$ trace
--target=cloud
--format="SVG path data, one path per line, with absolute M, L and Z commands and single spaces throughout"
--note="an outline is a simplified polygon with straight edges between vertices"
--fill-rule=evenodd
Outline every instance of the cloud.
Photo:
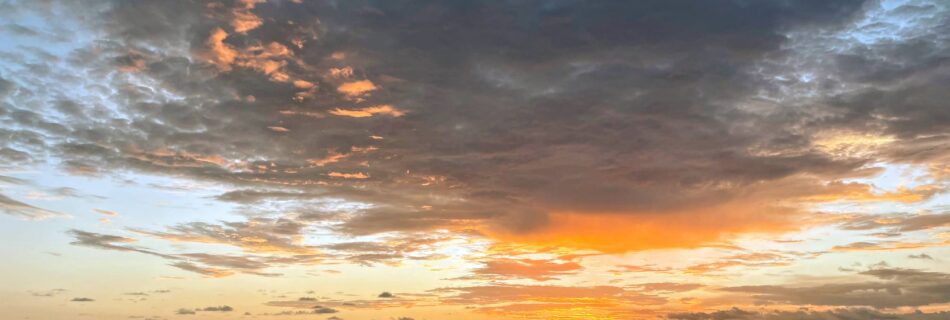
M 217 306 L 207 307 L 200 309 L 200 311 L 213 312 L 229 312 L 234 310 L 232 307 L 225 305 L 221 306 Z
M 673 269 L 666 267 L 659 267 L 651 265 L 617 265 L 618 269 L 614 269 L 610 272 L 624 273 L 631 272 L 629 273 L 652 272 L 668 272 Z
M 214 278 L 221 278 L 233 275 L 234 273 L 230 271 L 222 269 L 216 268 L 204 267 L 188 262 L 177 262 L 170 265 L 179 269 L 196 273 L 206 276 Z
M 367 107 L 354 110 L 349 110 L 338 108 L 329 111 L 330 114 L 341 116 L 358 118 L 371 117 L 377 115 L 388 115 L 394 117 L 401 117 L 406 113 L 399 110 L 390 105 L 379 105 L 377 106 Z
M 312 264 L 321 258 L 314 255 L 293 255 L 284 257 L 260 256 L 219 255 L 203 253 L 191 253 L 167 254 L 140 247 L 126 244 L 137 242 L 136 239 L 112 235 L 101 234 L 73 229 L 67 232 L 76 240 L 70 244 L 108 250 L 143 253 L 163 258 L 169 261 L 169 265 L 176 268 L 214 278 L 220 278 L 242 273 L 263 276 L 276 276 L 280 274 L 266 272 L 262 270 L 276 265 L 295 264 Z
M 539 281 L 555 280 L 560 275 L 564 275 L 575 274 L 584 268 L 575 261 L 553 261 L 533 259 L 494 259 L 485 262 L 483 266 L 472 271 L 476 277 L 482 276 L 488 279 L 531 279 Z
M 912 242 L 890 241 L 868 242 L 863 241 L 861 242 L 855 242 L 844 245 L 833 246 L 832 250 L 837 251 L 872 251 L 885 250 L 883 251 L 900 250 L 915 249 L 939 246 L 944 246 L 950 243 L 949 241 L 935 242 Z
M 712 262 L 698 264 L 687 267 L 684 271 L 687 273 L 700 274 L 719 272 L 737 267 L 767 267 L 784 266 L 789 264 L 796 259 L 801 257 L 788 256 L 776 253 L 764 252 L 752 253 L 732 255 Z
M 132 231 L 145 235 L 171 241 L 220 244 L 235 246 L 249 252 L 262 253 L 277 253 L 310 254 L 314 253 L 313 248 L 299 243 L 299 236 L 306 225 L 300 222 L 289 219 L 265 219 L 261 218 L 245 222 L 224 222 L 220 224 L 212 224 L 200 222 L 188 223 L 170 227 L 168 232 L 149 231 L 136 229 Z
M 628 317 L 636 305 L 661 305 L 667 302 L 665 298 L 654 295 L 644 294 L 614 286 L 535 286 L 513 285 L 487 285 L 483 286 L 444 288 L 430 290 L 443 296 L 439 300 L 445 304 L 455 304 L 478 307 L 480 311 L 509 317 L 548 315 L 569 315 L 581 312 L 611 318 Z
M 867 320 L 878 319 L 909 320 L 923 320 L 940 319 L 947 316 L 947 312 L 927 313 L 921 312 L 900 314 L 894 313 L 885 313 L 870 309 L 839 309 L 824 311 L 801 310 L 797 311 L 749 311 L 736 308 L 712 312 L 675 313 L 667 315 L 666 319 L 675 320 L 787 320 L 816 320 L 839 319 Z
M 175 314 L 180 315 L 191 315 L 196 314 L 199 312 L 229 312 L 234 311 L 234 308 L 227 306 L 210 306 L 212 307 L 197 308 L 193 309 L 187 308 L 182 308 L 175 310 Z
M 234 28 L 235 32 L 242 33 L 246 33 L 249 31 L 257 28 L 263 24 L 263 20 L 252 12 L 256 4 L 264 1 L 256 0 L 243 0 L 239 2 L 240 6 L 232 10 L 233 17 L 230 25 Z
M 29 183 L 26 180 L 18 178 L 6 176 L 0 176 L 0 183 L 3 183 L 13 185 L 23 185 Z
M 80 246 L 90 247 L 100 249 L 142 253 L 156 256 L 168 259 L 177 259 L 176 257 L 152 251 L 147 249 L 125 244 L 137 242 L 137 239 L 112 235 L 102 234 L 73 229 L 66 232 L 76 240 L 69 244 Z
M 331 177 L 341 178 L 346 179 L 368 179 L 369 177 L 370 176 L 362 172 L 350 173 L 344 173 L 338 172 L 332 171 L 334 172 L 329 172 L 327 175 Z
M 79 297 L 69 300 L 72 302 L 94 302 L 95 300 L 91 298 L 83 297 Z
M 643 283 L 632 285 L 644 291 L 678 292 L 683 292 L 690 291 L 704 287 L 705 286 L 701 284 L 691 283 L 682 283 L 662 282 L 657 283 Z
M 238 52 L 231 46 L 225 43 L 224 40 L 228 37 L 228 33 L 222 29 L 218 28 L 213 30 L 208 39 L 207 44 L 209 48 L 209 60 L 223 71 L 227 71 L 231 69 L 231 66 L 237 58 Z
M 43 3 L 76 15 L 77 28 L 101 41 L 75 43 L 68 56 L 54 63 L 40 52 L 25 53 L 0 83 L 0 163 L 46 163 L 80 175 L 153 174 L 229 188 L 214 200 L 233 202 L 246 221 L 200 222 L 132 229 L 139 234 L 166 241 L 205 244 L 241 251 L 218 255 L 191 252 L 163 253 L 137 246 L 133 238 L 73 230 L 74 245 L 159 256 L 174 267 L 212 277 L 240 273 L 268 274 L 267 267 L 329 260 L 350 263 L 394 263 L 413 258 L 416 247 L 402 248 L 381 238 L 396 234 L 441 232 L 531 248 L 570 248 L 607 253 L 714 246 L 747 235 L 770 237 L 828 222 L 815 215 L 822 204 L 925 206 L 946 192 L 949 128 L 947 124 L 945 6 L 888 8 L 872 1 L 715 2 L 558 2 L 543 6 L 514 3 L 400 3 L 248 1 L 225 4 L 120 1 L 86 8 L 86 3 Z M 491 285 L 445 289 L 448 301 L 502 305 L 485 310 L 523 313 L 578 308 L 630 311 L 630 305 L 665 303 L 665 298 L 653 294 L 686 290 L 691 286 L 656 283 L 627 288 Z M 908 305 L 944 299 L 922 283 L 881 279 L 816 287 L 772 286 L 729 290 L 756 295 L 764 302 L 825 303 L 886 305 L 885 300 Z M 580 261 L 484 257 L 474 273 L 495 280 L 553 280 L 583 270 Z M 854 218 L 834 227 L 888 233 L 927 231 L 948 226 L 944 213 Z M 775 254 L 728 256 L 683 267 L 691 276 L 750 267 L 785 265 L 800 258 Z M 926 171 L 920 186 L 884 190 L 867 181 L 882 173 L 882 167 L 909 166 Z M 911 241 L 849 241 L 837 250 L 921 248 Z M 41 218 L 52 213 L 0 195 L 4 214 Z M 374 240 L 351 239 L 315 245 L 306 237 L 325 232 L 331 237 L 374 235 Z M 627 272 L 667 272 L 663 267 L 623 267 Z M 900 16 L 900 26 L 875 18 Z M 883 28 L 886 36 L 866 29 Z M 50 19 L 48 25 L 71 25 Z M 355 152 L 372 145 L 374 152 Z
M 800 305 L 835 306 L 865 306 L 877 308 L 893 308 L 907 306 L 913 307 L 950 302 L 950 275 L 944 273 L 884 267 L 860 272 L 861 275 L 875 278 L 879 281 L 873 281 L 838 283 L 830 283 L 818 286 L 791 287 L 766 285 L 730 287 L 721 290 L 732 292 L 749 293 L 758 301 L 770 303 L 782 303 Z
M 194 310 L 182 308 L 177 310 L 176 310 L 175 314 L 180 315 L 193 315 L 197 313 Z
M 934 260 L 935 259 L 931 256 L 925 253 L 922 253 L 918 254 L 914 254 L 908 255 L 908 258 L 913 259 L 932 260 Z
M 393 298 L 395 297 L 392 293 L 388 292 L 382 292 L 376 297 L 383 298 Z
M 313 313 L 318 314 L 330 314 L 339 312 L 338 310 L 326 307 L 319 306 L 315 306 L 314 309 Z
M 563 3 L 554 8 L 484 3 L 468 9 L 449 4 L 421 6 L 261 2 L 205 6 L 201 4 L 119 4 L 96 10 L 62 3 L 90 23 L 84 26 L 103 35 L 110 45 L 80 47 L 66 66 L 47 74 L 17 74 L 17 90 L 53 90 L 82 107 L 65 122 L 53 106 L 29 107 L 36 103 L 16 96 L 3 119 L 43 137 L 24 154 L 51 156 L 58 164 L 74 173 L 103 174 L 114 171 L 153 173 L 260 190 L 281 186 L 289 193 L 320 194 L 369 203 L 375 210 L 353 215 L 340 229 L 362 234 L 398 230 L 428 230 L 464 223 L 497 240 L 546 245 L 566 245 L 557 239 L 574 239 L 573 246 L 610 252 L 702 246 L 742 233 L 779 233 L 803 227 L 798 217 L 809 214 L 811 202 L 861 198 L 869 194 L 867 185 L 841 184 L 849 178 L 868 177 L 873 156 L 899 162 L 930 163 L 937 155 L 911 159 L 912 152 L 889 149 L 912 138 L 890 131 L 897 123 L 862 126 L 869 119 L 855 101 L 861 93 L 809 92 L 807 102 L 783 96 L 801 84 L 793 67 L 810 65 L 813 47 L 799 46 L 797 33 L 824 34 L 850 28 L 850 20 L 863 18 L 862 2 L 739 5 L 735 3 L 675 5 L 661 2 L 602 5 Z M 131 58 L 134 51 L 145 66 L 128 77 L 112 77 L 100 85 L 118 89 L 109 97 L 127 102 L 115 110 L 80 103 L 86 99 L 62 88 L 80 87 L 117 69 L 115 58 Z M 351 161 L 331 158 L 327 150 L 342 151 L 371 144 L 380 150 Z M 874 201 L 923 200 L 941 189 L 910 189 Z M 901 76 L 915 79 L 918 63 L 912 59 Z M 829 80 L 829 89 L 860 81 L 850 78 Z M 606 219 L 616 226 L 599 233 L 589 230 Z M 842 63 L 826 67 L 834 71 L 848 66 L 848 75 L 864 71 Z M 776 59 L 803 60 L 802 64 L 773 64 Z M 643 230 L 628 241 L 624 229 Z M 920 114 L 939 114 L 939 109 L 921 107 Z M 34 86 L 55 81 L 63 86 Z M 399 212 L 381 218 L 383 210 Z M 307 45 L 319 38 L 323 46 Z
M 68 217 L 68 215 L 61 213 L 33 206 L 10 198 L 0 193 L 0 212 L 27 220 L 42 220 L 55 217 Z
M 364 95 L 368 93 L 377 89 L 374 83 L 369 80 L 360 80 L 358 81 L 346 82 L 341 84 L 337 87 L 337 91 L 348 96 L 352 97 L 356 97 Z
M 856 216 L 852 219 L 845 222 L 842 227 L 848 230 L 855 230 L 888 229 L 900 232 L 906 232 L 926 230 L 941 227 L 950 226 L 950 213 L 944 212 L 939 213 L 909 214 L 867 215 Z
M 113 211 L 95 208 L 94 207 L 93 211 L 109 217 L 114 217 L 119 215 L 117 212 Z
M 30 292 L 32 296 L 37 297 L 52 297 L 66 292 L 69 290 L 63 289 L 53 289 L 51 290 L 39 292 Z

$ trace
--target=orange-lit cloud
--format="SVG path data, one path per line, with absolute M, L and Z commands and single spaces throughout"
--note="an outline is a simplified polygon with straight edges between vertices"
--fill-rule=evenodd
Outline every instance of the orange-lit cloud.
M 483 267 L 474 270 L 474 274 L 485 276 L 489 278 L 512 279 L 521 279 L 526 278 L 540 281 L 551 280 L 555 279 L 559 275 L 575 273 L 581 270 L 582 266 L 576 262 L 570 261 L 562 262 L 534 259 L 496 259 L 485 262 Z
M 334 115 L 359 118 L 370 117 L 377 115 L 388 115 L 394 117 L 400 117 L 406 114 L 402 111 L 397 109 L 390 105 L 378 105 L 354 110 L 350 110 L 338 108 L 328 111 Z
M 324 166 L 328 164 L 335 163 L 345 158 L 349 155 L 335 152 L 329 152 L 326 157 L 318 159 L 308 159 L 308 163 L 315 166 Z
M 346 82 L 342 84 L 337 87 L 337 91 L 347 96 L 352 97 L 358 97 L 366 94 L 377 89 L 374 83 L 369 80 L 360 80 L 358 81 Z
M 485 231 L 491 236 L 503 241 L 512 241 L 535 245 L 549 245 L 583 249 L 591 249 L 611 253 L 639 250 L 671 248 L 692 248 L 728 240 L 733 236 L 745 233 L 777 233 L 793 231 L 801 228 L 804 222 L 799 212 L 788 208 L 764 206 L 750 207 L 733 204 L 717 207 L 698 208 L 688 211 L 661 213 L 632 213 L 628 214 L 606 213 L 554 213 L 548 215 L 546 223 L 536 229 L 522 232 L 504 232 L 496 228 Z
M 227 32 L 220 28 L 215 28 L 211 33 L 206 43 L 209 49 L 208 60 L 216 66 L 222 71 L 227 71 L 231 70 L 231 66 L 239 54 L 233 47 L 228 44 L 224 43 L 224 41 L 228 36 Z
M 240 6 L 236 8 L 232 11 L 233 18 L 230 22 L 235 31 L 242 34 L 257 28 L 263 24 L 262 19 L 254 14 L 252 11 L 255 7 L 257 3 L 261 3 L 266 2 L 263 0 L 239 0 Z
M 353 76 L 354 72 L 352 68 L 350 67 L 345 67 L 341 68 L 331 68 L 329 71 L 329 76 L 335 78 L 348 78 Z
M 215 65 L 220 71 L 225 72 L 232 71 L 233 65 L 254 70 L 269 76 L 272 81 L 281 82 L 287 82 L 292 80 L 290 75 L 283 70 L 288 64 L 288 60 L 293 60 L 293 52 L 285 46 L 276 42 L 272 42 L 264 46 L 256 45 L 239 49 L 223 41 L 228 38 L 229 34 L 221 28 L 214 28 L 206 41 L 207 49 L 202 55 L 209 62 Z M 311 82 L 303 80 L 296 80 L 295 85 L 303 86 Z
M 331 177 L 341 178 L 346 179 L 365 179 L 369 178 L 369 175 L 361 172 L 351 173 L 345 173 L 337 172 L 333 171 L 335 172 L 329 172 L 327 175 Z
M 294 79 L 293 84 L 296 88 L 303 89 L 309 89 L 314 87 L 316 85 L 311 82 L 303 80 L 295 80 Z

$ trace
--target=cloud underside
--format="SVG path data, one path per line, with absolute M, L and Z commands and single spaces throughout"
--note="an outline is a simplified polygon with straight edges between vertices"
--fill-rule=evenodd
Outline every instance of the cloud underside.
M 77 97 L 48 102 L 35 100 L 36 84 L 54 81 L 81 87 L 84 80 L 55 72 L 24 75 L 5 83 L 4 122 L 14 124 L 5 134 L 43 139 L 13 141 L 4 147 L 10 157 L 37 160 L 39 153 L 54 155 L 69 172 L 94 175 L 129 169 L 239 185 L 250 189 L 291 188 L 303 198 L 337 197 L 374 204 L 375 209 L 351 216 L 339 230 L 351 234 L 458 227 L 477 228 L 505 239 L 561 244 L 611 251 L 698 246 L 735 233 L 787 231 L 812 204 L 833 201 L 923 201 L 944 190 L 940 185 L 881 192 L 866 184 L 841 181 L 875 175 L 880 162 L 922 165 L 934 176 L 943 175 L 947 158 L 945 91 L 933 87 L 943 71 L 933 68 L 947 48 L 933 31 L 910 39 L 843 47 L 837 41 L 880 9 L 860 1 L 739 4 L 719 3 L 670 4 L 662 2 L 587 5 L 567 2 L 556 9 L 522 5 L 478 4 L 479 10 L 451 4 L 407 5 L 373 4 L 379 14 L 367 14 L 365 4 L 261 3 L 250 6 L 194 8 L 194 13 L 176 14 L 194 4 L 172 2 L 139 6 L 121 2 L 97 5 L 110 19 L 88 26 L 103 33 L 102 56 L 81 47 L 73 52 L 68 71 L 81 67 L 104 84 L 125 89 L 97 99 L 99 107 Z M 921 26 L 945 23 L 906 8 L 909 20 Z M 291 19 L 300 28 L 283 28 L 262 21 Z M 641 236 L 622 242 L 611 241 L 626 230 Z M 811 60 L 811 51 L 832 52 L 827 59 Z M 840 38 L 806 37 L 820 29 Z M 478 12 L 473 20 L 454 19 L 461 12 Z M 69 121 L 56 121 L 47 114 L 67 114 Z M 62 97 L 93 93 L 62 90 Z M 609 223 L 616 231 L 589 231 Z M 81 14 L 96 16 L 99 12 L 74 7 Z M 151 87 L 124 85 L 144 79 Z M 525 15 L 538 17 L 530 22 L 514 22 Z M 260 200 L 287 200 L 263 194 Z M 705 229 L 693 221 L 711 222 Z

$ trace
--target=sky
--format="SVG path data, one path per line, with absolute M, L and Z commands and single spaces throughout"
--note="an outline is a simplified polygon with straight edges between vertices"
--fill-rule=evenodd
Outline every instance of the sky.
M 223 319 L 436 320 L 443 319 L 950 320 L 950 2 L 939 0 L 375 1 L 239 0 L 229 1 L 49 0 L 0 0 L 0 277 L 0 307 L 4 319 Z

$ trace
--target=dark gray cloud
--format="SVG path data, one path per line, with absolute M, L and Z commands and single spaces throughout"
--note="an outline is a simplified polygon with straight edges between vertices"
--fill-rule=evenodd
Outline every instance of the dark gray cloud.
M 950 315 L 945 312 L 927 313 L 922 312 L 898 314 L 894 313 L 886 313 L 870 309 L 840 309 L 825 311 L 812 311 L 808 310 L 790 311 L 751 311 L 734 308 L 733 309 L 711 312 L 677 313 L 668 315 L 666 319 L 677 320 L 798 320 L 837 320 L 841 319 L 856 320 L 928 320 L 943 319 Z
M 336 313 L 339 311 L 338 310 L 331 308 L 320 306 L 315 306 L 314 309 L 313 313 L 318 314 L 329 314 Z
M 283 209 L 315 207 L 312 211 L 253 215 L 241 222 L 195 222 L 135 232 L 167 240 L 217 243 L 238 247 L 249 254 L 294 256 L 287 261 L 315 261 L 317 250 L 330 250 L 341 260 L 366 264 L 398 262 L 423 247 L 361 242 L 336 243 L 319 248 L 302 243 L 300 235 L 315 229 L 357 236 L 397 231 L 409 233 L 441 228 L 464 230 L 486 227 L 523 234 L 538 230 L 553 222 L 550 213 L 677 214 L 713 215 L 717 210 L 749 212 L 781 221 L 800 212 L 775 204 L 837 193 L 847 185 L 828 183 L 879 172 L 866 167 L 881 162 L 915 163 L 937 168 L 950 157 L 946 91 L 938 85 L 948 78 L 945 6 L 882 8 L 876 1 L 816 1 L 751 2 L 739 1 L 600 3 L 557 1 L 534 3 L 442 3 L 366 1 L 292 3 L 283 0 L 258 4 L 254 12 L 265 24 L 239 31 L 229 13 L 231 3 L 209 7 L 193 1 L 63 3 L 101 37 L 93 46 L 77 48 L 57 62 L 39 49 L 5 68 L 0 86 L 0 158 L 19 165 L 47 159 L 74 174 L 105 175 L 132 170 L 214 182 L 232 188 L 214 199 L 241 204 L 248 212 L 274 205 Z M 288 262 L 260 256 L 208 256 L 180 254 L 171 265 L 210 276 L 233 271 L 266 274 L 265 267 Z M 856 219 L 844 227 L 857 230 L 888 229 L 903 233 L 946 226 L 945 214 L 900 216 L 898 224 Z M 863 151 L 823 144 L 828 132 L 891 137 L 895 141 Z M 112 250 L 157 253 L 108 239 L 75 233 L 77 244 Z M 0 195 L 6 213 L 36 217 L 46 212 Z M 865 23 L 882 11 L 906 21 L 907 28 Z M 362 207 L 310 206 L 328 199 L 362 202 Z M 743 263 L 725 261 L 694 267 L 699 271 Z M 945 190 L 936 186 L 920 193 L 923 200 Z M 725 230 L 748 219 L 720 219 Z M 274 71 L 261 67 L 264 62 L 280 65 Z M 347 91 L 360 82 L 366 92 Z
M 790 54 L 782 49 L 791 32 L 818 29 L 835 32 L 861 16 L 863 1 L 797 1 L 749 4 L 738 1 L 687 3 L 659 1 L 594 4 L 569 1 L 534 4 L 355 2 L 259 3 L 254 12 L 262 18 L 294 22 L 295 27 L 267 22 L 244 33 L 235 32 L 225 8 L 206 8 L 190 2 L 107 2 L 76 10 L 77 14 L 109 18 L 88 20 L 105 35 L 96 56 L 81 48 L 67 60 L 104 84 L 125 89 L 95 100 L 113 108 L 63 98 L 54 113 L 30 113 L 25 106 L 43 103 L 25 95 L 13 95 L 9 113 L 20 130 L 45 134 L 43 150 L 62 159 L 61 165 L 71 172 L 93 174 L 125 169 L 176 174 L 255 188 L 223 194 L 218 199 L 248 203 L 269 200 L 297 200 L 333 196 L 376 204 L 375 208 L 349 218 L 339 231 L 356 234 L 424 229 L 487 221 L 520 232 L 544 225 L 550 211 L 615 212 L 675 211 L 727 202 L 761 184 L 805 174 L 839 177 L 852 176 L 868 159 L 836 159 L 809 147 L 810 136 L 797 131 L 804 120 L 804 109 L 764 115 L 737 107 L 776 85 L 759 73 L 760 64 Z M 219 60 L 190 59 L 189 55 L 208 56 L 209 38 L 218 26 L 228 34 L 221 44 L 239 53 L 249 46 L 275 43 L 289 50 L 278 58 L 287 77 L 316 84 L 313 95 L 299 95 L 303 90 L 254 68 L 258 58 L 239 57 L 222 71 Z M 389 104 L 405 112 L 404 116 L 340 117 L 330 111 Z M 346 82 L 371 81 L 376 89 L 357 98 L 336 89 Z M 83 82 L 52 70 L 47 76 L 22 80 L 24 92 L 39 90 L 31 81 Z M 149 79 L 151 86 L 129 85 L 134 78 Z M 290 187 L 283 191 L 256 191 L 275 186 Z M 778 154 L 767 151 L 783 148 L 797 152 Z M 357 72 L 330 74 L 348 67 Z
M 924 253 L 919 253 L 921 254 L 914 254 L 908 255 L 908 258 L 915 259 L 930 260 L 934 260 L 934 258 L 928 254 Z
M 83 297 L 77 297 L 70 300 L 72 302 L 94 302 L 95 300 L 91 298 Z
M 215 306 L 207 307 L 199 309 L 201 311 L 222 312 L 229 312 L 234 310 L 232 307 L 225 305 L 221 306 Z
M 843 228 L 850 230 L 890 229 L 897 232 L 906 232 L 924 230 L 950 226 L 950 212 L 941 212 L 937 213 L 926 213 L 913 215 L 903 214 L 877 215 L 867 215 L 857 216 L 843 224 Z
M 212 306 L 201 308 L 196 308 L 192 309 L 188 308 L 181 308 L 176 310 L 175 314 L 180 315 L 194 315 L 200 312 L 229 312 L 234 311 L 234 308 L 226 305 L 220 306 Z
M 182 308 L 175 311 L 177 312 L 174 312 L 178 315 L 193 315 L 197 313 L 194 310 Z
M 766 285 L 731 287 L 723 288 L 724 291 L 747 293 L 760 302 L 829 306 L 862 306 L 878 308 L 891 308 L 907 306 L 920 306 L 950 302 L 950 274 L 917 270 L 882 267 L 861 272 L 859 274 L 876 278 L 876 281 L 841 283 L 831 283 L 818 286 L 805 286 L 799 287 Z
M 175 268 L 214 278 L 239 273 L 273 276 L 270 267 L 323 261 L 374 264 L 435 257 L 431 248 L 451 237 L 420 236 L 433 229 L 453 229 L 456 237 L 504 232 L 531 234 L 559 222 L 554 214 L 641 216 L 661 221 L 663 238 L 686 238 L 674 224 L 714 221 L 714 228 L 739 232 L 751 219 L 717 216 L 726 211 L 785 222 L 811 207 L 795 203 L 850 197 L 874 199 L 873 187 L 840 181 L 876 175 L 879 163 L 921 164 L 935 180 L 950 178 L 950 93 L 944 86 L 950 78 L 950 8 L 940 3 L 886 7 L 873 0 L 708 1 L 564 2 L 272 1 L 255 5 L 262 24 L 236 22 L 231 1 L 210 6 L 198 1 L 92 1 L 26 3 L 0 16 L 32 10 L 49 19 L 43 29 L 5 22 L 0 33 L 45 39 L 68 34 L 55 12 L 67 12 L 97 38 L 64 54 L 25 45 L 0 54 L 0 170 L 46 163 L 76 175 L 105 176 L 133 171 L 210 182 L 228 189 L 213 199 L 240 206 L 243 221 L 190 222 L 130 231 L 156 239 L 225 245 L 241 249 L 241 254 L 164 253 L 136 245 L 136 239 L 71 229 L 74 245 L 158 256 Z M 897 307 L 949 302 L 946 274 L 902 269 L 876 269 L 860 273 L 874 281 L 807 286 L 756 286 L 724 288 L 765 302 L 841 306 Z M 579 296 L 665 304 L 664 297 L 636 294 L 630 288 L 653 293 L 684 292 L 700 288 L 699 284 L 645 283 L 628 287 L 483 286 L 443 289 L 450 302 L 503 302 L 526 295 L 549 295 L 567 302 Z M 475 273 L 490 279 L 528 278 L 547 281 L 583 269 L 578 262 L 513 259 L 487 260 Z M 873 231 L 881 237 L 948 227 L 950 214 L 857 216 L 841 225 L 844 229 Z M 761 313 L 738 310 L 680 316 L 685 319 L 823 317 L 875 317 L 873 311 L 859 309 L 822 312 Z M 686 268 L 695 274 L 742 266 L 780 266 L 801 257 L 781 254 L 736 255 Z M 31 219 L 62 215 L 0 195 L 0 212 Z M 895 201 L 924 201 L 948 189 L 943 179 L 908 195 Z M 375 237 L 314 245 L 304 237 L 318 232 Z M 854 250 L 892 248 L 898 241 L 865 242 L 837 247 Z M 334 310 L 343 304 L 306 304 L 306 313 Z M 666 268 L 625 266 L 626 271 L 667 272 Z M 58 196 L 81 196 L 81 190 L 58 189 Z M 20 180 L 0 176 L 4 184 L 23 184 Z M 676 216 L 669 223 L 655 216 Z

